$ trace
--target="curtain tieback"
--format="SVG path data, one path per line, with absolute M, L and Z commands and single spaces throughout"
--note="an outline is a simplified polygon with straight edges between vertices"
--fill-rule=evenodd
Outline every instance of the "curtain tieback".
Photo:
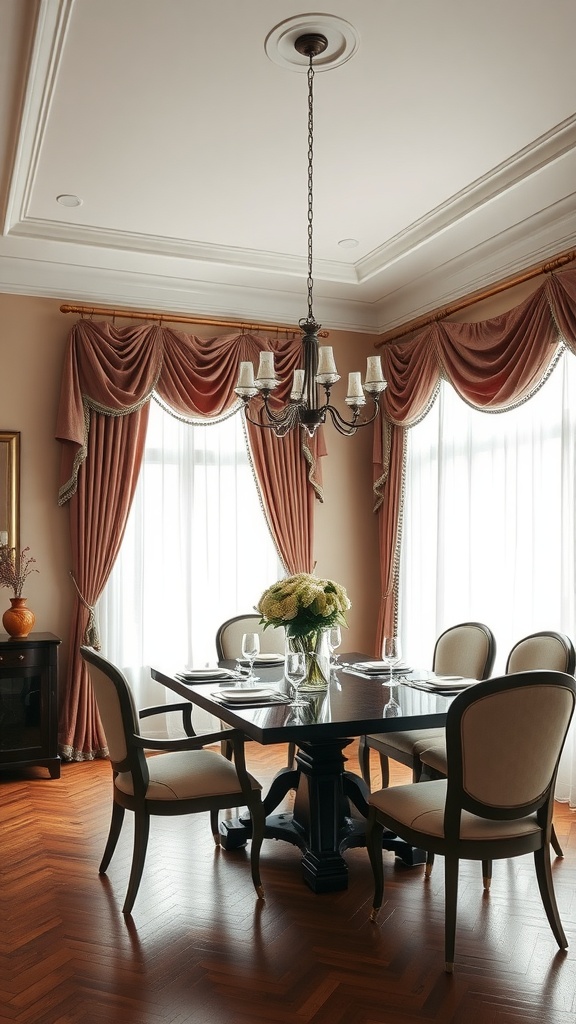
M 98 651 L 101 649 L 101 644 L 98 626 L 95 613 L 95 608 L 88 603 L 80 591 L 72 571 L 70 571 L 70 575 L 75 587 L 79 600 L 89 612 L 88 622 L 85 630 L 83 640 L 85 644 Z

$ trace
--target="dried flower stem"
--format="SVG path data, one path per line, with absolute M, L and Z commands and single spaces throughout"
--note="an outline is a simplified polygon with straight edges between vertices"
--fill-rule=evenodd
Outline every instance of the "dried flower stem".
M 30 574 L 39 570 L 33 567 L 36 559 L 26 554 L 30 551 L 29 547 L 24 548 L 21 553 L 17 554 L 16 548 L 10 548 L 3 544 L 0 548 L 0 587 L 6 587 L 12 589 L 15 597 L 21 597 L 24 584 Z

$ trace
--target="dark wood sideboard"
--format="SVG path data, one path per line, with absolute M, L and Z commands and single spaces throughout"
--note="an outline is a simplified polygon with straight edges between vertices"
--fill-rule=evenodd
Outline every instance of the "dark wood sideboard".
M 58 648 L 61 640 L 52 633 L 30 633 L 27 638 L 11 638 L 0 633 L 0 769 L 17 769 L 32 765 L 46 766 L 52 778 L 60 778 L 60 758 L 58 754 Z

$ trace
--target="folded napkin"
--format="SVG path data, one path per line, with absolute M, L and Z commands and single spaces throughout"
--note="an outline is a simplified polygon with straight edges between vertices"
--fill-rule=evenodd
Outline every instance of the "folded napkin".
M 388 676 L 390 673 L 390 666 L 386 663 L 382 661 L 368 661 L 364 662 L 359 662 L 355 663 L 350 667 L 357 672 L 367 675 L 384 675 Z M 410 667 L 403 662 L 393 666 L 393 675 L 403 674 L 412 670 Z
M 408 680 L 409 684 L 416 688 L 433 692 L 447 693 L 454 692 L 458 692 L 467 688 L 477 682 L 477 680 L 458 676 L 433 676 L 426 678 Z
M 284 655 L 277 653 L 257 654 L 254 660 L 254 665 L 267 666 L 271 666 L 281 664 L 284 662 Z M 241 657 L 236 659 L 239 665 L 249 665 L 249 659 Z
M 219 688 L 211 692 L 211 696 L 220 702 L 229 706 L 255 706 L 271 704 L 286 703 L 290 702 L 290 697 L 276 690 L 268 688 L 244 687 L 236 687 L 232 689 Z
M 241 673 L 231 669 L 221 668 L 203 668 L 197 669 L 185 670 L 176 674 L 179 679 L 188 682 L 218 681 L 235 680 L 242 678 Z

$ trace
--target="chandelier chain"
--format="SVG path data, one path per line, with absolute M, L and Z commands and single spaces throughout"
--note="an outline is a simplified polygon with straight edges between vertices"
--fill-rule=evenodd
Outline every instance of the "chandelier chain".
M 308 200 L 307 227 L 307 245 L 308 267 L 307 285 L 308 305 L 307 323 L 314 323 L 313 306 L 313 184 L 313 155 L 314 133 L 313 93 L 314 73 L 312 52 L 309 57 L 308 80 Z
M 276 376 L 273 352 L 268 349 L 261 350 L 256 377 L 252 361 L 241 361 L 236 393 L 242 401 L 246 419 L 257 427 L 273 431 L 277 437 L 282 437 L 299 425 L 310 438 L 329 419 L 339 433 L 348 436 L 355 434 L 358 429 L 373 422 L 379 411 L 379 398 L 386 386 L 379 356 L 368 356 L 365 384 L 357 371 L 348 374 L 348 392 L 345 400 L 350 412 L 345 417 L 331 404 L 331 387 L 340 379 L 334 359 L 332 346 L 319 347 L 318 341 L 320 326 L 315 320 L 313 310 L 313 183 L 314 125 L 313 90 L 315 72 L 312 59 L 324 52 L 328 45 L 327 37 L 320 33 L 306 33 L 296 39 L 294 45 L 297 52 L 308 57 L 307 83 L 308 87 L 307 188 L 307 287 L 308 313 L 298 322 L 302 333 L 302 365 L 294 369 L 289 401 L 278 404 L 273 401 L 274 392 L 280 382 Z M 258 396 L 263 407 L 256 416 L 251 415 L 250 402 Z M 371 413 L 360 418 L 362 409 L 366 403 L 365 394 L 371 398 L 373 405 Z M 325 391 L 320 400 L 320 387 Z

